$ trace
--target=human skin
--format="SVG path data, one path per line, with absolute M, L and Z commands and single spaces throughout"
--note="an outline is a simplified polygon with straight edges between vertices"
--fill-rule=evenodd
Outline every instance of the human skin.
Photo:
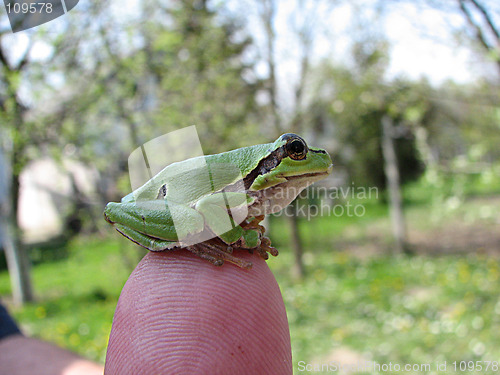
M 143 374 L 266 374 L 279 375 L 292 374 L 291 348 L 288 324 L 284 304 L 277 282 L 264 260 L 245 251 L 235 250 L 235 255 L 253 263 L 253 269 L 245 270 L 227 263 L 219 268 L 197 257 L 185 250 L 177 250 L 168 252 L 148 253 L 133 272 L 122 290 L 115 314 L 108 347 L 104 373 L 108 375 Z
M 95 375 L 102 374 L 103 370 L 102 365 L 89 361 L 71 352 L 46 342 L 16 334 L 0 340 L 0 375 L 23 375 L 27 374 L 48 375 Z

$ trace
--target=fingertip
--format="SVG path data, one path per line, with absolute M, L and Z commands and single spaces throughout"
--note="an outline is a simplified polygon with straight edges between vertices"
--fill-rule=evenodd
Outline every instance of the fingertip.
M 217 267 L 184 250 L 170 252 L 148 253 L 133 272 L 123 289 L 115 314 L 106 361 L 106 374 L 165 373 L 171 374 L 196 373 L 241 374 L 292 374 L 290 338 L 285 308 L 277 282 L 264 260 L 245 251 L 235 250 L 235 255 L 253 263 L 252 269 L 245 270 L 230 264 Z

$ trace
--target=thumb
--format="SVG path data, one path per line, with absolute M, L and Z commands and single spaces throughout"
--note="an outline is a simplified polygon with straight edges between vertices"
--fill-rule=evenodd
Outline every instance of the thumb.
M 230 264 L 216 267 L 184 250 L 171 252 L 148 253 L 136 268 L 123 288 L 116 310 L 110 337 L 105 366 L 105 374 L 259 374 L 292 374 L 290 337 L 284 304 L 276 280 L 263 259 L 238 250 L 238 256 L 254 263 L 252 270 L 244 270 Z

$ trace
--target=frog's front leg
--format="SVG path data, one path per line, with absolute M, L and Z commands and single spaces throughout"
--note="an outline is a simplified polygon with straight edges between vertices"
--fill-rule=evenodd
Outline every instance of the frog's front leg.
M 248 212 L 247 206 L 254 200 L 245 193 L 237 192 L 222 192 L 213 194 L 203 198 L 196 203 L 195 209 L 202 214 L 205 219 L 205 223 L 215 235 L 229 245 L 234 243 L 244 236 L 245 231 L 239 224 L 245 220 Z
M 250 252 L 257 251 L 262 258 L 268 259 L 268 253 L 274 256 L 278 256 L 278 251 L 272 246 L 270 240 L 264 236 L 265 228 L 259 224 L 265 218 L 262 216 L 247 218 L 247 205 L 252 203 L 253 199 L 244 193 L 234 192 L 225 192 L 211 195 L 199 201 L 195 208 L 204 215 L 207 225 L 217 236 L 221 240 L 228 245 L 249 250 Z M 232 216 L 227 215 L 229 211 L 234 216 L 236 210 L 236 216 L 240 215 L 239 219 L 236 223 Z M 232 229 L 227 231 L 228 225 L 229 221 Z
M 265 228 L 259 223 L 266 217 L 264 215 L 251 218 L 241 223 L 243 230 L 247 233 L 253 232 L 258 234 L 260 241 L 259 245 L 256 248 L 257 251 L 262 258 L 266 260 L 268 259 L 268 253 L 274 256 L 278 256 L 278 250 L 271 246 L 271 242 L 269 238 L 264 236 Z

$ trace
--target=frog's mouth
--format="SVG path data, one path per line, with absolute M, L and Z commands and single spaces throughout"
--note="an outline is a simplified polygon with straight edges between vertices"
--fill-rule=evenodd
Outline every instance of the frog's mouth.
M 288 181 L 292 181 L 296 179 L 311 179 L 315 181 L 316 178 L 322 178 L 325 176 L 329 175 L 333 169 L 333 164 L 331 164 L 327 169 L 327 170 L 320 172 L 314 172 L 297 175 L 285 176 L 280 176 L 278 177 L 284 178 Z

